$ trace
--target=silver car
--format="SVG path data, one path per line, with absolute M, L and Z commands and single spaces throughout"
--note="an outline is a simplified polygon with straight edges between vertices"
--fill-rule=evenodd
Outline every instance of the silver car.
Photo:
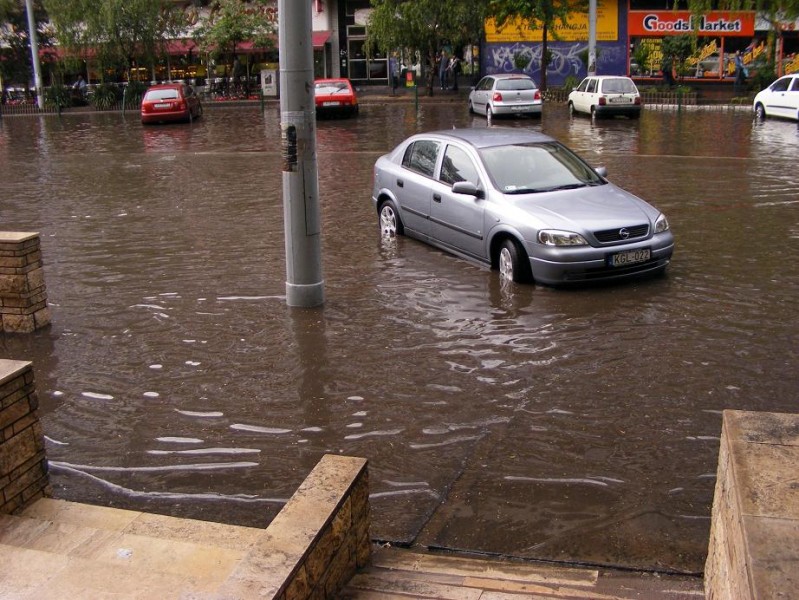
M 377 160 L 374 169 L 373 201 L 383 236 L 408 235 L 457 255 L 499 270 L 506 280 L 552 284 L 618 279 L 665 271 L 673 252 L 675 242 L 666 217 L 650 204 L 605 180 L 605 168 L 594 169 L 556 139 L 525 129 L 491 127 L 447 130 L 414 135 Z
M 497 74 L 483 77 L 470 92 L 468 100 L 470 113 L 484 114 L 489 120 L 494 115 L 525 115 L 540 116 L 542 112 L 542 97 L 537 85 L 533 79 L 526 75 L 520 74 Z

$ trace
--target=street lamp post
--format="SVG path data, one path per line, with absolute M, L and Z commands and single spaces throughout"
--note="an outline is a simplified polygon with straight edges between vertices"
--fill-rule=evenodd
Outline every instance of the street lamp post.
M 279 0 L 278 10 L 281 17 L 279 39 L 282 175 L 287 278 L 286 285 L 286 301 L 289 306 L 314 307 L 324 303 L 324 285 L 321 266 L 321 233 L 316 152 L 311 3 L 306 1 Z
M 38 43 L 37 39 L 35 18 L 33 10 L 33 4 L 32 0 L 26 0 L 26 8 L 29 31 L 30 44 L 34 74 L 34 82 L 38 108 L 43 110 L 44 106 L 44 93 L 42 81 L 40 63 L 38 53 Z

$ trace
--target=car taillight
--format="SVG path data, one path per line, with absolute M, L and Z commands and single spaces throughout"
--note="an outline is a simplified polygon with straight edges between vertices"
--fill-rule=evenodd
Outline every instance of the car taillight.
M 639 105 L 641 105 L 641 100 L 640 96 L 638 97 L 636 97 L 634 101 L 634 104 Z
M 603 106 L 607 104 L 607 101 L 605 97 L 604 96 L 600 96 L 598 100 L 598 104 L 601 106 Z
M 541 94 L 539 90 L 536 90 L 534 96 L 534 100 L 541 100 Z
M 180 110 L 186 110 L 187 106 L 185 100 L 179 100 L 177 104 L 177 108 Z
M 493 95 L 492 100 L 495 102 L 500 102 L 503 100 L 502 95 L 501 93 L 497 92 L 496 91 Z

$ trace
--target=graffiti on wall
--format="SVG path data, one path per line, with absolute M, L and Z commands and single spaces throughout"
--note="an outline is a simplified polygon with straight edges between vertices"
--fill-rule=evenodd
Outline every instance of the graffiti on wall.
M 540 81 L 540 70 L 543 44 L 521 42 L 487 44 L 483 56 L 483 70 L 485 74 L 520 72 L 525 73 Z M 547 79 L 550 86 L 562 85 L 567 77 L 583 78 L 587 73 L 586 63 L 588 48 L 588 42 L 552 42 L 547 45 L 551 58 L 547 71 Z M 598 74 L 627 75 L 627 55 L 624 43 L 597 43 L 597 70 Z

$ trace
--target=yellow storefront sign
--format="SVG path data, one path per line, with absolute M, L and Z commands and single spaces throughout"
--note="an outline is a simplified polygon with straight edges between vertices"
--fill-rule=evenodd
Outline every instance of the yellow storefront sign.
M 541 42 L 543 38 L 542 26 L 540 22 L 535 21 L 531 23 L 520 19 L 510 22 L 500 29 L 492 18 L 485 21 L 486 42 Z M 565 24 L 556 19 L 554 26 L 548 32 L 548 39 L 552 40 L 573 42 L 578 41 L 588 41 L 589 27 L 588 11 L 570 14 Z M 618 0 L 597 0 L 597 25 L 596 40 L 601 41 L 617 41 L 619 37 L 618 26 Z

